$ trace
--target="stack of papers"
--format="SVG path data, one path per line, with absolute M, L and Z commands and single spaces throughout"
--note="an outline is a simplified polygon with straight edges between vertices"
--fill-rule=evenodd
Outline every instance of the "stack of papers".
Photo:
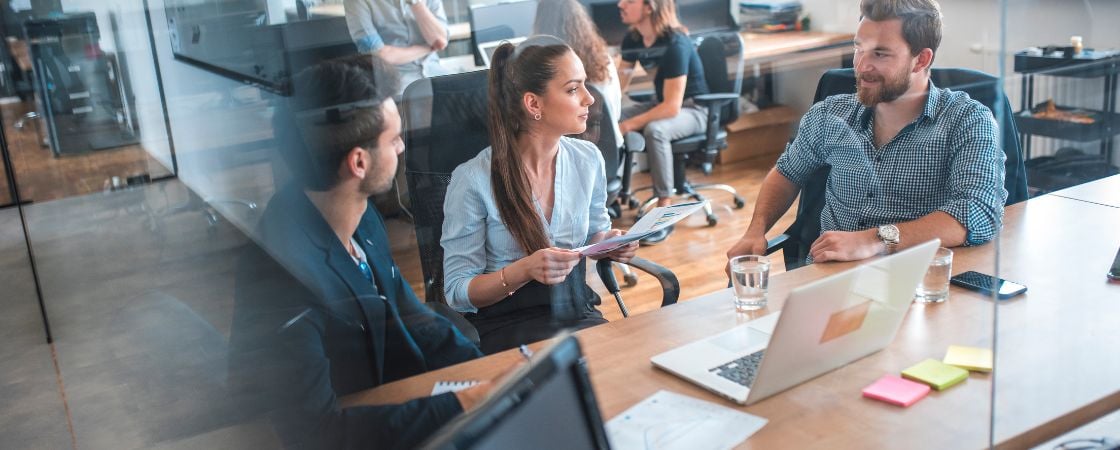
M 700 202 L 694 202 L 656 208 L 643 216 L 626 234 L 606 239 L 598 243 L 573 249 L 584 256 L 595 256 L 611 252 L 632 242 L 637 241 L 662 229 L 672 225 L 698 210 L 702 208 L 707 204 L 707 200 Z
M 667 391 L 661 390 L 612 419 L 605 425 L 612 449 L 726 449 L 734 447 L 762 428 L 767 423 L 766 419 L 705 401 Z

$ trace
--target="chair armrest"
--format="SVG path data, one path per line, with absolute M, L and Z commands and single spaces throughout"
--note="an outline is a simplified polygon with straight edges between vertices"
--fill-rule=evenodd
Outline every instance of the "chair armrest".
M 632 131 L 625 134 L 624 141 L 625 150 L 631 153 L 644 152 L 645 148 L 645 141 L 643 135 Z
M 659 282 L 663 290 L 662 307 L 668 306 L 676 303 L 679 297 L 680 289 L 679 281 L 673 272 L 667 268 L 644 258 L 634 257 L 626 264 L 632 267 L 647 273 L 655 277 Z
M 447 319 L 464 334 L 464 336 L 477 346 L 480 342 L 480 337 L 476 328 L 461 314 L 446 304 L 441 302 L 425 302 L 425 305 L 431 310 Z
M 765 251 L 765 255 L 769 255 L 785 247 L 785 243 L 789 240 L 790 236 L 786 234 L 781 234 L 767 241 L 767 247 Z
M 627 94 L 630 99 L 636 102 L 640 103 L 649 101 L 653 100 L 655 95 L 655 91 L 651 90 L 635 90 L 633 91 L 628 91 Z
M 739 95 L 734 93 L 712 93 L 710 94 L 702 94 L 693 96 L 692 98 L 694 102 L 707 106 L 712 105 L 721 105 L 728 102 L 733 101 L 739 98 Z

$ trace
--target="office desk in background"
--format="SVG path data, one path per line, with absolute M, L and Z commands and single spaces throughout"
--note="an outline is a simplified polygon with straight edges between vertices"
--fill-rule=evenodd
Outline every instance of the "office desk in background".
M 770 308 L 750 315 L 736 315 L 727 290 L 579 332 L 602 413 L 607 420 L 663 388 L 763 416 L 771 422 L 740 446 L 744 448 L 889 448 L 903 446 L 921 448 L 979 448 L 988 446 L 991 389 L 996 385 L 995 442 L 999 447 L 1018 448 L 1035 445 L 1120 408 L 1120 359 L 1114 358 L 1120 339 L 1115 330 L 1120 322 L 1120 284 L 1110 283 L 1103 277 L 1120 243 L 1120 209 L 1054 196 L 1044 196 L 1007 208 L 1001 239 L 1001 276 L 1028 285 L 1028 294 L 1000 304 L 996 376 L 973 373 L 965 382 L 904 409 L 862 398 L 859 391 L 885 373 L 895 373 L 926 358 L 940 359 L 950 344 L 992 347 L 994 307 L 989 298 L 954 287 L 945 304 L 912 307 L 894 342 L 888 348 L 749 407 L 737 406 L 686 381 L 652 367 L 649 357 L 780 309 L 790 289 L 856 265 L 852 263 L 817 264 L 771 277 Z M 490 379 L 518 362 L 521 356 L 514 350 L 378 387 L 343 399 L 347 405 L 398 402 L 427 395 L 437 380 Z M 969 270 L 993 273 L 997 245 L 991 243 L 977 247 L 956 249 L 953 273 Z M 723 277 L 722 268 L 712 268 L 712 277 Z
M 1075 186 L 1051 193 L 1052 195 L 1105 205 L 1120 208 L 1120 175 L 1114 175 L 1109 177 Z

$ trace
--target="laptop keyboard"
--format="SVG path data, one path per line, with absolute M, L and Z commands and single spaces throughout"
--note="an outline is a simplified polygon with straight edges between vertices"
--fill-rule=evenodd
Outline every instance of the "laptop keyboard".
M 749 388 L 755 379 L 758 373 L 758 369 L 764 354 L 765 350 L 759 351 L 711 369 L 709 371 L 714 374 L 722 377 Z

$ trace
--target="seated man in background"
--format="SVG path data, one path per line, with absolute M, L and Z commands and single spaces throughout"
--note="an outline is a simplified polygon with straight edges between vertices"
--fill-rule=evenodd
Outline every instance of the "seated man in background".
M 401 82 L 395 94 L 399 95 L 412 82 L 419 79 L 446 74 L 436 53 L 447 47 L 449 36 L 446 16 L 441 0 L 345 0 L 344 5 L 346 20 L 349 32 L 360 52 L 376 54 L 387 62 L 396 66 L 401 76 Z
M 421 304 L 393 261 L 381 214 L 370 206 L 369 196 L 389 190 L 403 146 L 400 136 L 401 121 L 391 95 L 398 89 L 394 69 L 370 54 L 357 56 L 321 63 L 300 73 L 293 82 L 294 97 L 277 113 L 274 124 L 281 151 L 296 180 L 281 188 L 272 198 L 258 225 L 260 248 L 251 248 L 240 262 L 230 356 L 234 393 L 247 395 L 245 410 L 267 412 L 285 445 L 316 448 L 413 448 L 454 416 L 471 407 L 490 389 L 486 386 L 414 400 L 401 405 L 342 407 L 338 398 L 393 381 L 476 358 L 482 354 L 450 322 Z
M 936 87 L 930 81 L 930 68 L 941 39 L 941 12 L 934 0 L 862 0 L 854 57 L 857 93 L 832 96 L 814 105 L 801 121 L 797 134 L 763 182 L 750 226 L 740 240 L 726 253 L 729 258 L 745 254 L 763 254 L 767 248 L 765 234 L 787 210 L 810 175 L 823 166 L 831 166 L 821 218 L 821 236 L 810 246 L 809 261 L 854 261 L 939 238 L 945 247 L 982 244 L 990 240 L 1000 229 L 1007 192 L 1004 187 L 1004 156 L 992 112 L 966 94 Z

